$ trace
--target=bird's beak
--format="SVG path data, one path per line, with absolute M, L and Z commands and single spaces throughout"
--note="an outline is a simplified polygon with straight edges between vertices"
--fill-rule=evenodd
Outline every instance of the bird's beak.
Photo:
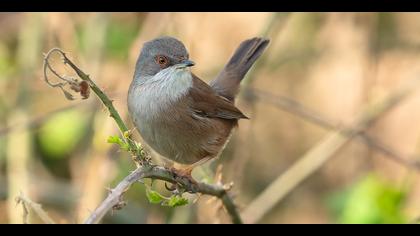
M 185 59 L 186 60 L 181 61 L 180 65 L 183 67 L 190 67 L 195 65 L 195 63 L 193 61 Z

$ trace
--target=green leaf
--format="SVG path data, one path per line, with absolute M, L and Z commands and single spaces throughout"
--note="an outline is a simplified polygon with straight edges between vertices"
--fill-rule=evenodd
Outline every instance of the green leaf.
M 107 29 L 107 33 L 105 38 L 105 42 L 106 52 L 109 56 L 116 57 L 119 59 L 125 60 L 128 56 L 128 53 L 130 48 L 137 37 L 139 30 L 139 26 L 137 21 L 124 21 L 124 23 L 115 21 L 111 21 Z
M 160 204 L 164 199 L 165 201 L 165 198 L 157 192 L 152 190 L 147 190 L 146 193 L 146 195 L 150 203 L 155 204 Z
M 188 204 L 188 199 L 181 197 L 183 196 L 173 195 L 166 203 L 165 201 L 165 205 L 172 207 L 176 207 L 181 206 Z
M 108 143 L 121 144 L 123 141 L 117 136 L 109 136 L 107 141 Z
M 122 143 L 124 144 L 120 145 L 123 150 L 125 151 L 129 151 L 130 149 L 129 145 L 126 143 Z
M 109 136 L 107 140 L 108 143 L 118 144 L 122 150 L 127 151 L 131 150 L 130 149 L 129 145 L 123 140 L 118 136 L 117 135 L 115 136 Z

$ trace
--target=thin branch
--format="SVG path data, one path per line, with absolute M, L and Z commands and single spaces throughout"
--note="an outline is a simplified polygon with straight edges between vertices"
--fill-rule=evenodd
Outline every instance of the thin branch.
M 19 199 L 16 199 L 17 204 L 21 203 L 22 205 L 23 210 L 22 219 L 23 224 L 29 224 L 29 219 L 28 221 L 29 214 L 29 210 L 26 203 L 25 203 Z
M 51 67 L 49 63 L 50 56 L 51 56 L 53 52 L 57 51 L 58 52 L 62 52 L 61 50 L 57 48 L 52 48 L 48 53 L 43 56 L 45 56 L 44 61 L 45 62 L 44 65 L 43 69 L 44 77 L 45 82 L 51 86 L 52 87 L 61 87 L 69 83 L 72 83 L 73 81 L 67 79 L 63 76 L 62 76 Z M 65 81 L 63 82 L 55 83 L 55 84 L 50 81 L 48 77 L 48 72 L 47 68 L 57 77 L 61 80 Z
M 22 204 L 23 210 L 23 220 L 24 224 L 27 224 L 28 222 L 29 209 L 32 209 L 36 214 L 44 223 L 49 224 L 55 224 L 54 220 L 52 220 L 46 212 L 42 209 L 41 205 L 32 201 L 28 198 L 22 193 L 17 197 L 16 196 L 16 201 L 18 204 Z
M 88 218 L 85 223 L 98 223 L 105 215 L 109 211 L 125 205 L 122 199 L 123 193 L 128 190 L 132 184 L 144 178 L 158 179 L 175 184 L 187 192 L 194 193 L 201 193 L 217 197 L 221 200 L 230 216 L 233 223 L 242 223 L 240 215 L 232 199 L 227 192 L 230 188 L 219 183 L 212 185 L 204 183 L 200 183 L 192 182 L 187 178 L 178 175 L 178 174 L 163 167 L 157 166 L 151 164 L 149 154 L 144 151 L 140 144 L 133 141 L 130 137 L 128 129 L 110 100 L 94 82 L 78 67 L 71 61 L 61 49 L 56 48 L 51 50 L 45 55 L 44 62 L 44 76 L 47 76 L 46 68 L 51 69 L 48 59 L 51 53 L 57 52 L 62 56 L 64 63 L 70 66 L 82 80 L 87 82 L 89 86 L 95 93 L 101 101 L 107 108 L 111 116 L 117 124 L 124 140 L 129 145 L 129 149 L 138 168 L 129 175 L 114 188 L 107 197 Z M 47 78 L 44 79 L 53 87 L 59 87 L 64 91 L 61 85 L 52 85 Z M 77 83 L 76 80 L 70 82 L 57 75 L 58 78 L 66 81 L 63 83 Z
M 115 188 L 109 191 L 109 194 L 105 200 L 101 202 L 101 204 L 93 211 L 85 222 L 85 224 L 95 224 L 99 223 L 106 214 L 108 212 L 116 206 L 121 205 L 123 202 L 122 197 L 123 193 L 129 189 L 131 185 L 138 181 L 142 178 L 143 172 L 141 168 L 138 168 L 129 175 L 122 180 Z
M 408 168 L 420 171 L 420 158 L 414 157 L 405 157 L 396 151 L 382 143 L 382 142 L 372 137 L 365 132 L 357 132 L 353 127 L 346 127 L 330 120 L 315 112 L 294 100 L 284 96 L 271 94 L 265 91 L 248 87 L 243 91 L 249 94 L 246 96 L 252 96 L 257 99 L 261 100 L 287 112 L 295 115 L 307 121 L 326 129 L 335 130 L 342 129 L 342 134 L 349 136 L 356 132 L 360 141 L 385 155 L 382 157 L 388 158 Z

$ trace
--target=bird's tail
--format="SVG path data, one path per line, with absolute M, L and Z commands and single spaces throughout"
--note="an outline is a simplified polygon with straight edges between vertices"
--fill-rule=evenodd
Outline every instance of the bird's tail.
M 213 89 L 222 96 L 232 101 L 238 92 L 240 83 L 244 77 L 251 67 L 261 55 L 263 53 L 270 40 L 262 38 L 256 37 L 243 41 L 238 47 L 235 52 L 221 72 L 219 74 L 210 84 Z

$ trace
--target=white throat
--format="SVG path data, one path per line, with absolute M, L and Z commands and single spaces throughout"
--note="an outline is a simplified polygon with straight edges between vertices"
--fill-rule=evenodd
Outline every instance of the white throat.
M 140 81 L 140 86 L 145 86 L 149 90 L 153 90 L 158 96 L 165 97 L 168 99 L 172 100 L 176 99 L 180 96 L 185 94 L 192 85 L 192 78 L 190 70 L 186 68 L 179 69 L 174 66 L 172 66 L 161 71 L 155 75 L 144 78 L 143 77 L 141 83 Z
M 156 74 L 156 75 L 144 78 L 135 78 L 130 87 L 130 90 L 128 96 L 132 99 L 128 99 L 129 110 L 133 118 L 134 117 L 142 117 L 142 119 L 154 119 L 158 113 L 163 111 L 174 102 L 178 100 L 181 96 L 186 94 L 192 85 L 192 76 L 190 70 L 187 68 L 180 69 L 173 66 L 163 70 Z M 132 114 L 136 112 L 136 115 Z

